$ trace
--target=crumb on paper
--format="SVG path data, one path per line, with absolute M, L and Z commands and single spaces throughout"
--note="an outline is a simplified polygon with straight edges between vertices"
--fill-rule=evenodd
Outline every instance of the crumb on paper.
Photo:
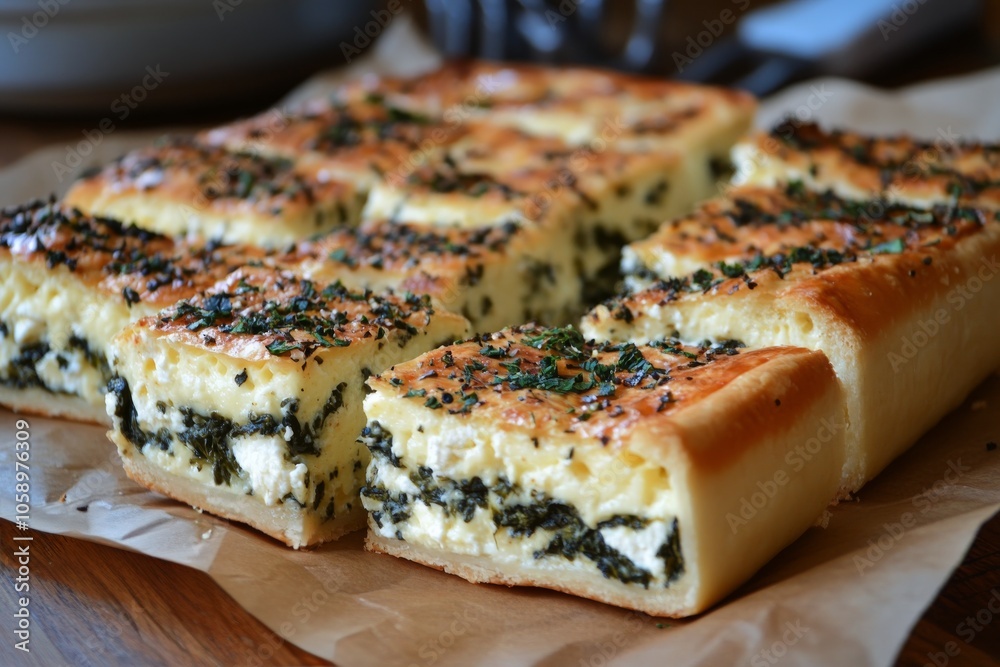
M 831 511 L 827 508 L 820 517 L 818 517 L 814 524 L 814 526 L 824 529 L 828 527 L 829 522 L 833 515 Z
M 212 528 L 210 528 L 201 534 L 201 539 L 206 540 L 210 538 L 212 534 Z
M 61 503 L 65 503 L 67 499 L 67 495 L 65 492 L 60 496 L 59 501 Z
M 988 404 L 986 400 L 975 400 L 971 405 L 971 411 L 980 411 L 986 408 Z
M 89 504 L 85 504 L 76 507 L 76 510 L 80 512 L 87 512 L 89 508 Z

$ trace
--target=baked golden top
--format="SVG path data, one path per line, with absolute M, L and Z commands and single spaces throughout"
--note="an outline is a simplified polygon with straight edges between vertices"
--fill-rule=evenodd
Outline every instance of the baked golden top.
M 119 158 L 104 168 L 78 181 L 65 198 L 69 205 L 78 204 L 84 208 L 99 198 L 116 198 L 136 194 L 149 195 L 190 206 L 192 215 L 205 211 L 220 213 L 252 212 L 258 215 L 278 217 L 306 213 L 319 203 L 326 205 L 354 197 L 354 188 L 348 184 L 318 177 L 313 169 L 299 165 L 289 159 L 241 151 L 230 151 L 181 138 L 166 138 L 153 147 L 136 150 Z M 346 222 L 347 213 L 344 209 L 341 222 Z
M 722 277 L 738 277 L 744 267 L 749 272 L 764 269 L 787 271 L 795 263 L 812 264 L 817 271 L 865 256 L 900 253 L 934 247 L 949 248 L 957 241 L 1000 221 L 1000 216 L 993 211 L 941 203 L 929 209 L 920 209 L 873 200 L 855 200 L 842 198 L 829 191 L 818 193 L 807 189 L 797 180 L 784 187 L 772 188 L 745 186 L 732 189 L 727 197 L 707 202 L 690 216 L 665 223 L 650 238 L 629 245 L 632 251 L 647 267 L 654 265 L 659 255 L 670 254 L 687 261 L 715 265 L 705 269 L 713 273 L 712 281 Z M 686 279 L 694 291 L 704 290 L 710 278 L 703 276 Z
M 956 203 L 963 206 L 1000 207 L 1000 145 L 965 141 L 944 134 L 934 141 L 919 141 L 906 136 L 875 137 L 839 130 L 825 131 L 815 124 L 788 121 L 775 126 L 769 133 L 756 135 L 750 143 L 761 161 L 775 160 L 804 174 L 821 186 L 831 187 L 838 183 L 871 195 L 883 193 L 891 199 L 895 198 Z
M 601 150 L 573 145 L 562 138 L 533 136 L 519 129 L 472 122 L 465 135 L 422 164 L 403 173 L 396 172 L 375 188 L 369 207 L 391 218 L 393 214 L 404 220 L 419 208 L 421 219 L 440 211 L 437 216 L 442 222 L 465 211 L 464 218 L 488 224 L 510 220 L 541 222 L 575 208 L 597 210 L 605 200 L 626 196 L 633 181 L 651 173 L 664 172 L 681 164 L 681 155 L 672 151 L 649 153 L 626 152 L 606 147 Z M 661 192 L 649 196 L 661 196 L 668 186 L 664 181 Z
M 324 158 L 318 163 L 320 167 L 334 165 L 342 172 L 355 171 L 379 176 L 397 169 L 413 154 L 422 150 L 422 146 L 429 149 L 446 143 L 460 131 L 456 126 L 439 122 L 429 115 L 394 105 L 377 92 L 370 92 L 350 100 L 314 100 L 294 107 L 286 112 L 268 112 L 202 133 L 201 139 L 210 144 L 295 157 L 311 154 Z
M 444 312 L 434 313 L 429 297 L 349 290 L 340 283 L 321 285 L 275 269 L 246 267 L 230 274 L 225 281 L 141 322 L 141 326 L 179 342 L 250 360 L 283 359 L 299 363 L 325 351 L 371 342 L 381 348 L 383 344 L 403 344 L 431 322 L 431 318 L 462 321 L 462 317 Z
M 173 303 L 213 284 L 240 266 L 265 260 L 268 255 L 263 251 L 252 248 L 206 244 L 187 244 L 113 219 L 86 215 L 75 209 L 40 200 L 21 206 L 3 209 L 0 213 L 0 248 L 20 261 L 43 264 L 50 270 L 64 270 L 84 282 L 110 294 L 118 294 L 130 305 L 141 301 L 158 307 Z
M 610 132 L 617 138 L 645 136 L 649 138 L 677 133 L 701 121 L 729 116 L 751 116 L 755 105 L 753 97 L 741 92 L 587 68 L 567 67 L 553 68 L 527 64 L 498 63 L 483 61 L 450 62 L 438 70 L 411 79 L 370 77 L 348 84 L 341 93 L 355 100 L 375 92 L 400 107 L 442 117 L 448 123 L 459 123 L 471 118 L 494 118 L 500 122 L 530 129 L 533 125 L 531 116 L 575 118 L 575 122 L 586 122 L 591 131 L 604 129 L 611 120 Z M 566 130 L 543 121 L 536 126 L 539 134 L 559 133 Z M 583 134 L 578 139 L 587 140 L 594 138 Z
M 497 429 L 527 431 L 541 439 L 569 434 L 615 447 L 625 447 L 630 433 L 639 428 L 655 430 L 666 426 L 736 380 L 756 369 L 785 359 L 802 370 L 774 380 L 783 386 L 810 378 L 817 380 L 811 389 L 804 382 L 794 400 L 805 405 L 828 386 L 832 373 L 823 355 L 796 348 L 774 348 L 741 352 L 739 342 L 730 341 L 709 347 L 689 347 L 669 338 L 647 345 L 598 343 L 587 341 L 574 328 L 548 328 L 526 325 L 433 350 L 414 360 L 396 366 L 369 381 L 371 386 L 383 394 L 464 419 L 486 420 Z M 776 415 L 793 414 L 797 406 L 785 403 L 785 414 L 765 390 L 758 401 Z M 727 416 L 735 421 L 743 420 L 746 415 L 735 409 Z M 730 432 L 728 450 L 732 453 L 744 446 L 732 440 Z
M 301 256 L 324 259 L 332 266 L 342 266 L 350 271 L 365 270 L 403 274 L 421 270 L 440 275 L 467 275 L 471 282 L 475 282 L 477 268 L 515 253 L 534 233 L 517 222 L 478 228 L 432 227 L 401 222 L 371 221 L 363 223 L 358 227 L 339 230 L 298 246 Z

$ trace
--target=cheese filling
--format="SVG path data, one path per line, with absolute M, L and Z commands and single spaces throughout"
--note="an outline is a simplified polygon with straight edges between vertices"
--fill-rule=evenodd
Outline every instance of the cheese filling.
M 612 514 L 597 522 L 587 522 L 573 503 L 527 487 L 523 479 L 513 479 L 486 469 L 481 475 L 456 480 L 393 453 L 392 434 L 377 422 L 371 422 L 362 439 L 372 452 L 361 503 L 370 514 L 373 527 L 381 536 L 451 553 L 486 557 L 496 562 L 530 563 L 529 568 L 600 572 L 605 578 L 643 586 L 669 586 L 685 573 L 677 519 L 669 516 L 650 518 L 632 514 Z
M 369 457 L 362 446 L 340 447 L 328 442 L 338 429 L 326 422 L 338 422 L 339 413 L 346 408 L 343 397 L 346 384 L 335 388 L 320 411 L 304 419 L 299 413 L 299 402 L 293 399 L 282 401 L 281 415 L 260 414 L 240 423 L 213 412 L 207 414 L 188 406 L 176 406 L 152 399 L 148 393 L 133 394 L 125 378 L 115 377 L 110 382 L 106 399 L 109 413 L 114 415 L 114 428 L 149 461 L 166 472 L 254 497 L 267 506 L 283 504 L 320 514 L 325 521 L 350 512 L 356 503 L 357 491 L 363 481 L 363 471 Z

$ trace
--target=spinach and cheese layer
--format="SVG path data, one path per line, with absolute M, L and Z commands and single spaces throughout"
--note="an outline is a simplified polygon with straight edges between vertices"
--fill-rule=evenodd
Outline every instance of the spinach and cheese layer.
M 526 321 L 566 322 L 578 316 L 580 308 L 579 280 L 568 263 L 558 261 L 564 253 L 557 240 L 545 234 L 535 226 L 514 221 L 477 228 L 451 228 L 382 221 L 364 222 L 357 228 L 341 230 L 299 247 L 299 254 L 288 258 L 302 274 L 321 280 L 340 280 L 352 288 L 380 290 L 388 288 L 433 296 L 437 304 L 470 320 L 474 331 L 490 331 Z
M 361 437 L 373 455 L 361 495 L 369 516 L 368 548 L 437 567 L 473 581 L 548 587 L 656 614 L 694 614 L 725 594 L 813 523 L 836 494 L 843 456 L 842 435 L 834 428 L 807 466 L 797 460 L 796 449 L 841 416 L 841 389 L 825 356 L 796 347 L 744 352 L 736 341 L 695 348 L 668 338 L 646 345 L 587 342 L 576 329 L 524 325 L 435 350 L 368 380 L 373 392 L 364 400 L 368 423 Z M 786 476 L 754 522 L 739 523 L 741 500 L 758 491 L 755 484 L 787 468 Z
M 109 435 L 117 445 L 128 475 L 142 485 L 205 510 L 250 525 L 294 547 L 315 545 L 362 526 L 364 513 L 357 498 L 369 456 L 356 439 L 365 423 L 362 407 L 366 378 L 392 365 L 466 334 L 468 324 L 462 317 L 433 309 L 428 297 L 350 290 L 339 283 L 321 285 L 271 268 L 241 268 L 209 290 L 133 324 L 116 337 L 112 345 L 113 378 L 109 381 L 106 408 L 114 424 Z
M 570 302 L 557 305 L 568 311 L 581 312 L 585 305 L 615 292 L 621 245 L 650 233 L 664 219 L 685 211 L 712 191 L 713 181 L 708 173 L 692 168 L 679 152 L 663 151 L 655 153 L 620 152 L 609 146 L 601 150 L 574 147 L 560 138 L 530 136 L 519 130 L 478 125 L 443 151 L 442 156 L 413 170 L 405 179 L 387 180 L 373 188 L 363 212 L 364 218 L 437 228 L 473 229 L 515 223 L 538 230 L 546 245 L 544 252 L 554 274 L 571 286 Z
M 846 495 L 855 492 L 955 406 L 1000 363 L 1000 350 L 993 340 L 1000 321 L 1000 217 L 995 211 L 945 202 L 919 209 L 881 201 L 844 199 L 830 191 L 816 193 L 794 179 L 782 188 L 738 186 L 722 199 L 706 203 L 692 216 L 665 224 L 655 236 L 626 248 L 624 265 L 632 292 L 599 306 L 583 319 L 582 330 L 594 339 L 641 342 L 673 333 L 686 340 L 738 338 L 752 347 L 794 345 L 826 352 L 846 389 L 849 454 L 843 473 L 842 491 Z
M 862 200 L 877 199 L 885 203 L 897 203 L 922 208 L 946 205 L 1000 209 L 1000 145 L 964 140 L 954 135 L 948 127 L 931 140 L 919 140 L 904 136 L 873 137 L 842 130 L 825 131 L 815 124 L 784 121 L 765 133 L 758 133 L 733 148 L 737 182 L 761 185 L 783 185 L 791 181 L 800 181 L 810 189 L 821 191 L 831 189 L 841 196 Z
M 184 243 L 108 218 L 85 215 L 77 210 L 49 202 L 38 201 L 0 211 L 0 403 L 16 409 L 103 422 L 105 385 L 110 376 L 106 355 L 111 338 L 131 321 L 153 313 L 215 283 L 241 264 L 266 259 L 259 250 Z
M 112 216 L 169 236 L 188 236 L 273 247 L 283 246 L 337 227 L 356 223 L 363 200 L 351 183 L 319 174 L 316 169 L 287 158 L 265 156 L 249 151 L 229 151 L 180 138 L 166 138 L 156 146 L 131 152 L 75 183 L 65 197 L 65 203 L 96 215 Z

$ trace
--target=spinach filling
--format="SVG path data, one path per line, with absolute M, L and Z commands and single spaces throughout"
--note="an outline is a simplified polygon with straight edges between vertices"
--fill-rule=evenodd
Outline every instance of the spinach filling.
M 233 477 L 243 473 L 232 451 L 231 442 L 238 438 L 256 434 L 270 436 L 291 432 L 291 437 L 285 440 L 291 458 L 306 454 L 319 455 L 318 437 L 326 418 L 344 406 L 343 395 L 347 383 L 340 383 L 331 393 L 320 412 L 310 421 L 303 424 L 298 418 L 299 400 L 287 399 L 282 402 L 283 416 L 280 421 L 270 414 L 252 415 L 246 423 L 241 424 L 213 412 L 207 416 L 189 407 L 179 407 L 184 429 L 174 434 L 164 426 L 154 433 L 146 431 L 140 426 L 128 381 L 117 375 L 108 382 L 108 391 L 115 395 L 115 415 L 119 421 L 121 434 L 141 451 L 148 445 L 152 444 L 167 452 L 174 437 L 192 452 L 193 461 L 211 465 L 215 485 L 230 485 Z
M 38 388 L 51 393 L 67 394 L 71 392 L 48 385 L 39 374 L 37 366 L 53 349 L 47 341 L 40 341 L 19 347 L 17 355 L 10 359 L 6 367 L 0 373 L 0 384 L 21 390 Z M 87 364 L 98 370 L 105 382 L 112 376 L 104 355 L 93 351 L 86 340 L 74 334 L 68 341 L 68 349 L 79 353 Z M 61 369 L 66 369 L 70 362 L 61 352 L 56 351 L 56 360 Z M 7 337 L 10 331 L 6 325 L 0 322 L 0 337 Z
M 622 526 L 638 531 L 647 527 L 648 520 L 632 515 L 616 515 L 591 527 L 586 524 L 574 507 L 532 490 L 530 502 L 512 500 L 522 494 L 522 489 L 501 476 L 492 486 L 487 486 L 478 476 L 461 481 L 435 476 L 431 468 L 420 466 L 408 476 L 419 491 L 415 496 L 405 492 L 394 494 L 383 485 L 374 483 L 378 465 L 391 465 L 397 468 L 405 468 L 392 452 L 392 435 L 375 421 L 365 430 L 364 440 L 373 455 L 373 464 L 361 495 L 380 503 L 380 508 L 370 515 L 380 529 L 386 520 L 395 526 L 410 519 L 412 503 L 417 501 L 441 507 L 446 516 L 457 516 L 467 523 L 472 521 L 477 508 L 490 511 L 497 530 L 506 529 L 511 537 L 529 537 L 539 530 L 549 531 L 552 535 L 547 544 L 532 555 L 537 559 L 558 555 L 573 562 L 578 556 L 592 561 L 605 578 L 618 580 L 626 584 L 635 583 L 647 588 L 655 576 L 605 542 L 601 529 Z M 685 567 L 680 545 L 679 526 L 675 518 L 667 538 L 656 554 L 664 563 L 665 587 L 683 575 Z M 397 530 L 396 538 L 403 539 Z
M 53 391 L 42 379 L 37 373 L 37 363 L 50 352 L 50 346 L 44 342 L 37 342 L 20 347 L 18 354 L 12 358 L 8 364 L 0 381 L 4 385 L 19 389 L 39 388 L 48 391 Z

